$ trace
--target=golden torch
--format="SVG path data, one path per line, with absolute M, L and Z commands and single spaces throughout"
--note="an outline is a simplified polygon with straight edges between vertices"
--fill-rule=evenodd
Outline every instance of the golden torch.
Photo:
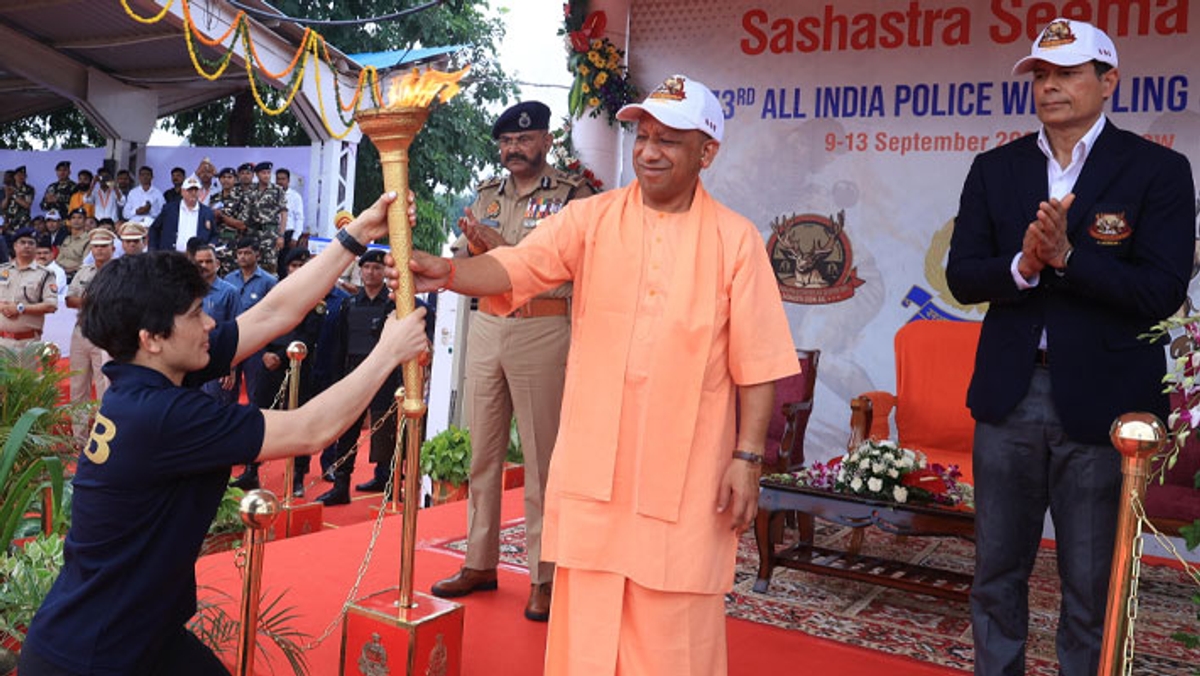
M 403 364 L 403 397 L 398 418 L 399 434 L 406 434 L 406 453 L 403 489 L 403 524 L 399 589 L 380 592 L 352 603 L 348 609 L 343 636 L 343 673 L 360 673 L 363 662 L 375 660 L 381 652 L 403 652 L 408 673 L 458 674 L 460 668 L 463 615 L 463 606 L 422 594 L 419 604 L 413 595 L 413 575 L 419 493 L 419 454 L 422 432 L 422 420 L 425 413 L 423 367 L 416 359 Z M 390 251 L 399 275 L 395 297 L 397 318 L 402 318 L 415 310 L 414 280 L 408 266 L 412 251 L 412 235 L 407 214 L 409 147 L 429 116 L 432 101 L 447 102 L 460 91 L 458 84 L 469 68 L 453 73 L 413 70 L 392 81 L 384 107 L 359 112 L 355 119 L 379 151 L 385 189 L 399 195 L 387 212 Z

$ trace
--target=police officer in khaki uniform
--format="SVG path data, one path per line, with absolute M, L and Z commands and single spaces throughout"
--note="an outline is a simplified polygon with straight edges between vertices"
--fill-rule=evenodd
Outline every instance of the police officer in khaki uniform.
M 89 244 L 88 233 L 86 227 L 86 211 L 80 207 L 71 212 L 68 218 L 68 235 L 59 246 L 59 250 L 56 260 L 66 273 L 69 281 L 79 269 L 87 255 Z
M 259 240 L 260 265 L 273 275 L 276 271 L 278 252 L 283 242 L 283 234 L 286 230 L 287 216 L 286 195 L 281 188 L 271 180 L 272 162 L 259 162 L 254 168 L 258 181 L 257 186 L 243 193 L 244 207 L 244 219 L 249 235 Z
M 80 312 L 72 333 L 69 360 L 72 375 L 70 381 L 71 402 L 77 404 L 92 400 L 94 386 L 96 401 L 101 400 L 110 382 L 100 369 L 112 358 L 104 351 L 95 345 L 83 335 L 80 324 L 83 316 Z M 67 307 L 78 310 L 82 308 L 84 295 L 95 276 L 113 257 L 116 238 L 112 232 L 102 227 L 89 231 L 88 240 L 94 263 L 82 265 L 69 284 L 66 297 Z M 81 411 L 80 417 L 74 421 L 74 435 L 80 445 L 86 442 L 90 427 L 86 418 L 86 411 Z
M 510 422 L 515 411 L 525 462 L 525 517 L 531 591 L 524 615 L 531 620 L 546 621 L 549 613 L 553 564 L 540 560 L 543 501 L 551 453 L 557 433 L 569 339 L 569 300 L 572 287 L 568 284 L 535 298 L 506 317 L 495 313 L 485 297 L 472 317 L 467 349 L 466 383 L 467 417 L 472 441 L 467 558 L 459 573 L 434 585 L 431 592 L 440 597 L 455 597 L 496 588 L 503 466 L 509 438 Z M 550 109 L 540 102 L 528 101 L 509 108 L 497 119 L 492 132 L 508 175 L 481 184 L 475 201 L 459 224 L 465 234 L 454 245 L 456 256 L 477 255 L 496 247 L 515 245 L 536 227 L 540 220 L 560 210 L 569 201 L 594 194 L 583 178 L 560 172 L 547 164 L 546 157 L 553 143 L 549 128 Z
M 26 227 L 15 232 L 13 239 L 13 258 L 8 263 L 0 264 L 0 347 L 16 351 L 41 338 L 45 314 L 56 312 L 58 305 L 58 287 L 53 273 L 35 261 L 36 242 L 34 228 Z

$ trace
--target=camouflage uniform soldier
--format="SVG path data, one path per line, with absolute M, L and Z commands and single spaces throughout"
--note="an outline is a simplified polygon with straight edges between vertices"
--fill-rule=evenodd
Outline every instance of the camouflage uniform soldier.
M 260 162 L 254 167 L 258 180 L 257 186 L 243 195 L 245 210 L 245 222 L 249 236 L 255 237 L 259 241 L 260 265 L 271 274 L 275 273 L 278 252 L 282 241 L 282 234 L 286 229 L 286 195 L 282 189 L 271 181 L 271 171 L 274 165 L 270 162 Z
M 21 166 L 13 171 L 13 184 L 4 186 L 5 195 L 2 202 L 5 231 L 11 233 L 26 226 L 30 223 L 31 215 L 30 211 L 35 195 L 35 190 L 26 183 L 26 166 Z
M 56 172 L 58 180 L 47 187 L 40 205 L 44 211 L 56 210 L 60 214 L 68 213 L 71 197 L 76 189 L 76 183 L 70 179 L 71 163 L 64 160 L 56 164 Z
M 244 189 L 238 184 L 237 173 L 232 167 L 225 167 L 219 173 L 221 191 L 211 198 L 211 206 L 220 226 L 218 230 L 218 241 L 213 243 L 219 266 L 219 274 L 222 278 L 237 268 L 235 252 L 236 248 L 235 244 L 246 228 L 245 222 Z M 253 167 L 243 165 L 247 170 Z

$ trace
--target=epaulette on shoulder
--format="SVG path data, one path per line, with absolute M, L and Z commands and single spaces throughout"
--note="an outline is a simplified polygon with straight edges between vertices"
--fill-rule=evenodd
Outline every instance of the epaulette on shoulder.
M 476 192 L 488 189 L 495 188 L 503 182 L 503 177 L 496 176 L 479 183 L 476 188 Z
M 574 187 L 579 187 L 585 184 L 586 181 L 582 175 L 559 171 L 557 175 L 558 180 Z

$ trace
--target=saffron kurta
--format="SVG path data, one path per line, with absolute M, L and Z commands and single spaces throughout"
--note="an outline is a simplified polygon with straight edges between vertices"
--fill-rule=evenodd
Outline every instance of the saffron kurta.
M 560 430 L 551 465 L 543 539 L 544 556 L 564 566 L 619 574 L 650 590 L 721 594 L 732 586 L 736 540 L 729 513 L 716 513 L 718 486 L 734 451 L 736 386 L 770 382 L 799 371 L 783 307 L 760 233 L 750 222 L 717 202 L 699 185 L 690 211 L 678 215 L 643 208 L 639 186 L 635 184 L 574 203 L 544 222 L 519 245 L 490 252 L 507 270 L 513 289 L 499 301 L 514 305 L 570 279 L 575 281 L 572 333 Z

